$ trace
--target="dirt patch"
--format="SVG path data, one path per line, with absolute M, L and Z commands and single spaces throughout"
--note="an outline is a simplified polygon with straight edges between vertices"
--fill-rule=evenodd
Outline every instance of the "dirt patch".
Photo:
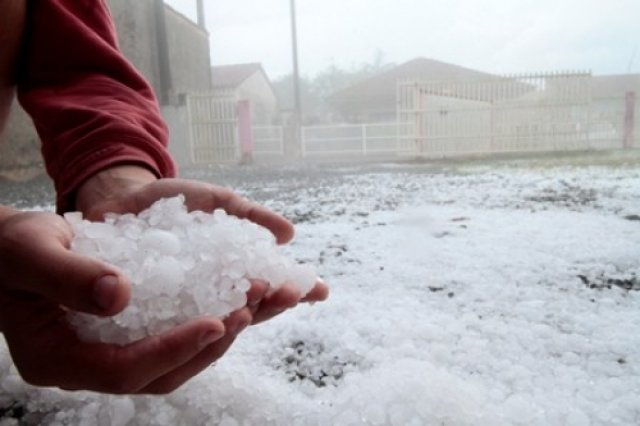
M 295 340 L 288 346 L 284 348 L 283 355 L 280 359 L 276 369 L 282 371 L 290 382 L 303 381 L 308 381 L 317 387 L 336 386 L 343 378 L 350 368 L 356 367 L 358 364 L 356 357 L 348 357 L 343 354 L 331 353 L 327 350 L 325 345 L 320 342 L 308 342 L 301 340 Z
M 552 204 L 557 206 L 566 207 L 586 206 L 595 204 L 597 200 L 597 191 L 590 188 L 582 188 L 576 185 L 571 184 L 565 181 L 559 181 L 560 186 L 555 188 L 551 187 L 544 188 L 539 194 L 525 197 L 526 200 L 538 203 Z
M 586 286 L 591 289 L 603 290 L 604 289 L 611 289 L 615 287 L 628 291 L 640 291 L 640 280 L 636 274 L 632 273 L 625 277 L 610 277 L 603 273 L 591 277 L 584 275 L 579 275 L 577 276 L 582 282 Z

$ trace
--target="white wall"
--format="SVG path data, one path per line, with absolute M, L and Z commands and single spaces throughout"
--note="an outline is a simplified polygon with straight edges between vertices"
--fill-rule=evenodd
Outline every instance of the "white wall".
M 179 166 L 187 166 L 192 164 L 190 150 L 190 126 L 186 104 L 179 106 L 162 106 L 162 114 L 169 128 L 169 149 L 172 155 Z
M 237 91 L 239 100 L 246 99 L 251 99 L 253 120 L 255 124 L 270 124 L 277 117 L 278 111 L 278 102 L 271 86 L 262 73 L 256 72 L 241 85 Z

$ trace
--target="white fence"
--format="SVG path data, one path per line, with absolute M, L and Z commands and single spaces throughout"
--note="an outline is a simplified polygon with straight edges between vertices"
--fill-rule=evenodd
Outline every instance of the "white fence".
M 190 123 L 190 148 L 191 160 L 193 164 L 207 164 L 217 162 L 228 162 L 237 161 L 240 155 L 238 131 L 237 101 L 231 97 L 219 97 L 208 94 L 190 95 L 187 99 L 188 114 Z
M 429 157 L 499 152 L 559 151 L 640 147 L 640 114 L 635 113 L 637 102 L 633 92 L 619 98 L 593 98 L 592 93 L 592 78 L 590 73 L 576 72 L 509 76 L 470 81 L 427 82 L 413 81 L 399 82 L 397 88 L 397 123 L 389 123 L 307 127 L 303 129 L 302 147 L 304 156 L 328 156 L 346 154 L 367 155 L 378 153 L 406 154 Z
M 367 124 L 326 126 L 308 126 L 302 128 L 302 157 L 349 155 L 358 155 L 362 156 L 395 153 L 401 152 L 405 149 L 399 145 L 399 135 L 409 132 L 410 124 L 388 123 L 371 123 Z
M 572 73 L 568 74 L 539 74 L 494 78 L 485 80 L 452 82 L 403 82 L 398 84 L 398 116 L 400 121 L 413 123 L 413 134 L 403 135 L 405 145 L 413 145 L 419 155 L 442 155 L 513 151 L 543 151 L 588 148 L 591 101 L 590 73 Z
M 630 91 L 625 98 L 604 98 L 594 99 L 593 106 L 591 110 L 589 129 L 589 142 L 590 148 L 596 149 L 629 148 L 635 147 L 640 149 L 640 113 L 639 115 L 636 93 Z
M 239 161 L 241 156 L 240 151 L 238 104 L 237 99 L 233 96 L 222 96 L 218 93 L 211 94 L 200 94 L 188 96 L 187 104 L 190 127 L 190 159 L 193 164 L 204 164 Z M 253 152 L 256 156 L 284 156 L 284 139 L 282 126 L 252 126 Z
M 640 113 L 636 113 L 637 101 L 635 92 L 628 92 L 625 97 L 595 98 L 592 94 L 592 78 L 589 72 L 522 75 L 490 78 L 483 80 L 438 82 L 405 81 L 397 84 L 397 121 L 389 123 L 346 124 L 327 126 L 306 126 L 301 129 L 300 154 L 304 157 L 316 157 L 393 155 L 442 156 L 500 152 L 556 151 L 640 147 Z M 207 94 L 188 96 L 188 108 L 191 126 L 190 149 L 193 164 L 238 161 L 240 156 L 237 101 L 233 98 Z M 284 128 L 280 126 L 254 126 L 251 130 L 253 138 L 253 154 L 258 157 L 285 156 Z
M 282 126 L 252 126 L 254 145 L 254 154 L 257 156 L 279 157 L 284 156 L 284 132 Z

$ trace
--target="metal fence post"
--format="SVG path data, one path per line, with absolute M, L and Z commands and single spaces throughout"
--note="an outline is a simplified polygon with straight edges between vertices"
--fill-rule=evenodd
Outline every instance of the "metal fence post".
M 240 163 L 251 163 L 253 159 L 254 143 L 251 119 L 251 105 L 250 100 L 240 100 L 237 104 L 237 114 L 238 136 L 240 148 Z
M 623 145 L 625 149 L 633 148 L 634 140 L 635 111 L 636 99 L 636 93 L 632 91 L 626 93 L 625 100 L 624 132 L 624 138 Z
M 301 135 L 300 145 L 301 151 L 301 157 L 304 158 L 306 157 L 306 130 L 304 126 L 300 126 L 299 130 L 299 134 Z
M 364 125 L 363 123 L 361 127 L 362 133 L 362 141 L 363 155 L 366 156 L 367 154 L 367 131 L 365 123 Z

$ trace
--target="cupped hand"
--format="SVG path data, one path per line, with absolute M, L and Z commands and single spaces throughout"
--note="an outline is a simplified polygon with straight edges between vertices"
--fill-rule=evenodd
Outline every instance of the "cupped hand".
M 125 165 L 106 170 L 91 178 L 81 186 L 76 197 L 76 208 L 84 213 L 87 218 L 93 220 L 102 220 L 105 213 L 138 213 L 150 206 L 159 199 L 183 194 L 189 211 L 197 210 L 211 212 L 219 208 L 236 217 L 249 220 L 270 230 L 280 245 L 292 240 L 294 233 L 294 227 L 287 219 L 263 206 L 245 199 L 226 188 L 198 181 L 181 179 L 159 179 L 145 168 Z M 302 302 L 317 302 L 327 299 L 329 291 L 327 286 L 320 278 L 309 293 L 302 297 L 298 289 L 291 285 L 286 285 L 276 290 L 269 290 L 260 301 L 248 305 L 253 315 L 253 324 L 265 321 Z
M 71 390 L 89 390 L 110 393 L 164 393 L 172 391 L 223 355 L 243 328 L 250 324 L 253 318 L 248 307 L 231 314 L 224 322 L 210 317 L 197 318 L 158 336 L 149 337 L 125 346 L 80 341 L 65 319 L 68 308 L 102 316 L 116 314 L 127 305 L 130 295 L 130 282 L 114 267 L 69 251 L 72 233 L 65 220 L 56 215 L 47 213 L 17 213 L 0 218 L 0 328 L 7 342 L 13 361 L 22 377 L 31 384 L 41 386 L 54 386 Z M 256 304 L 265 297 L 267 286 L 262 283 L 254 283 L 248 294 L 249 304 Z

